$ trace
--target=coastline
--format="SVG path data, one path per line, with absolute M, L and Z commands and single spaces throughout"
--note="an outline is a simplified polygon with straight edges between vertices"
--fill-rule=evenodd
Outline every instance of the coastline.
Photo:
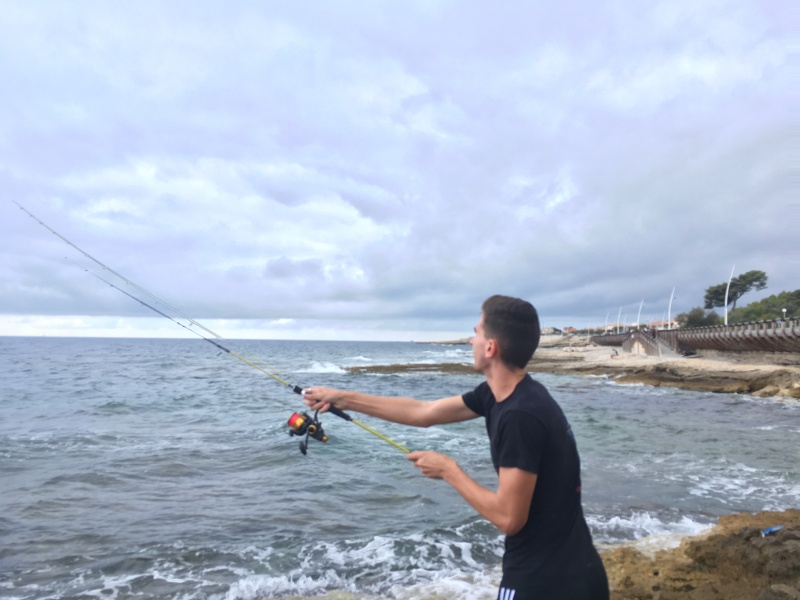
M 782 397 L 800 399 L 800 366 L 790 365 L 757 364 L 721 358 L 653 357 L 620 352 L 613 358 L 614 348 L 593 346 L 579 346 L 575 347 L 545 348 L 538 349 L 527 369 L 532 373 L 563 373 L 610 376 L 618 384 L 644 384 L 654 386 L 667 386 L 690 390 L 724 393 L 742 393 L 762 397 Z
M 746 358 L 718 355 L 713 358 L 691 357 L 652 357 L 647 355 L 627 353 L 611 347 L 589 345 L 585 338 L 564 338 L 560 336 L 544 336 L 526 370 L 532 373 L 544 373 L 606 376 L 621 384 L 642 384 L 654 386 L 665 386 L 697 391 L 750 394 L 759 397 L 775 397 L 789 399 L 800 399 L 800 364 L 772 364 L 745 362 Z M 474 373 L 472 364 L 440 363 L 436 364 L 411 364 L 346 367 L 348 372 L 385 374 L 415 372 Z M 464 339 L 452 342 L 443 342 L 442 345 L 465 345 Z

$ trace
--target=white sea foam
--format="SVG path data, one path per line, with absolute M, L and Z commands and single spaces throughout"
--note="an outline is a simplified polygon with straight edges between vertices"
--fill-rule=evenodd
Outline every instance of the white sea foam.
M 426 599 L 457 600 L 492 600 L 496 597 L 501 575 L 500 567 L 492 570 L 466 573 L 462 571 L 441 572 L 434 575 L 430 581 L 409 586 L 395 585 L 390 590 L 390 597 L 396 600 L 422 600 Z
M 301 564 L 290 572 L 274 576 L 246 574 L 231 586 L 224 598 L 228 600 L 246 600 L 290 594 L 302 597 L 328 598 L 337 600 L 391 598 L 399 600 L 425 599 L 480 600 L 494 598 L 500 577 L 500 566 L 487 570 L 473 558 L 473 543 L 469 541 L 439 540 L 423 535 L 413 535 L 400 538 L 379 535 L 366 540 L 315 543 L 304 548 L 299 554 L 302 558 Z M 470 535 L 465 529 L 472 526 L 465 525 L 452 532 L 460 537 Z M 327 566 L 320 572 L 320 564 Z
M 374 362 L 374 360 L 368 357 L 361 355 L 357 355 L 359 356 L 348 357 L 344 359 L 347 362 L 362 362 L 369 363 Z
M 273 576 L 254 575 L 243 578 L 231 587 L 223 600 L 253 600 L 290 594 L 294 597 L 304 597 L 333 600 L 374 600 L 381 599 L 404 600 L 489 600 L 495 599 L 501 575 L 499 568 L 484 572 L 465 572 L 460 570 L 434 571 L 415 569 L 403 574 L 404 581 L 394 583 L 384 590 L 373 592 L 358 591 L 330 569 L 317 578 L 304 575 L 287 575 Z M 398 574 L 387 574 L 386 579 L 398 579 Z M 421 582 L 409 585 L 406 581 Z
M 682 537 L 696 535 L 710 528 L 711 524 L 698 522 L 687 516 L 683 516 L 677 521 L 665 521 L 647 512 L 633 512 L 626 516 L 615 516 L 606 518 L 587 515 L 587 522 L 595 533 L 595 538 L 599 542 L 629 538 L 633 541 L 650 540 L 645 545 L 659 546 L 661 548 L 676 547 Z
M 288 594 L 303 596 L 309 596 L 313 594 L 316 597 L 330 589 L 341 589 L 345 582 L 332 570 L 328 570 L 319 577 L 312 577 L 301 573 L 275 576 L 259 575 L 252 575 L 241 579 L 232 585 L 224 596 L 225 600 L 254 600 L 260 598 L 280 596 Z
M 296 372 L 301 373 L 331 374 L 343 374 L 347 372 L 344 369 L 334 363 L 314 361 L 307 367 L 303 369 L 300 369 Z
M 688 493 L 694 496 L 704 498 L 712 498 L 716 501 L 728 504 L 735 505 L 756 494 L 763 495 L 763 490 L 767 489 L 772 490 L 771 499 L 765 500 L 762 510 L 782 510 L 799 502 L 800 497 L 797 493 L 796 486 L 787 481 L 785 474 L 756 469 L 740 463 L 710 463 L 700 460 L 696 465 L 689 465 L 686 473 L 682 475 L 682 480 L 689 482 Z

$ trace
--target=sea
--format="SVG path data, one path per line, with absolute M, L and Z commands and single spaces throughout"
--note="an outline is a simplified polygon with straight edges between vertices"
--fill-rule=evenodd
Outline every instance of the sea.
M 288 419 L 306 408 L 287 385 L 344 387 L 375 394 L 411 396 L 425 400 L 462 394 L 482 381 L 478 374 L 447 374 L 440 371 L 353 375 L 346 367 L 370 365 L 472 363 L 471 347 L 412 343 L 224 340 L 221 348 L 199 339 L 2 338 L 0 345 L 0 597 L 19 599 L 169 599 L 249 600 L 272 598 L 489 600 L 495 598 L 502 553 L 502 535 L 477 514 L 445 482 L 423 478 L 396 447 L 352 423 L 327 413 L 319 416 L 328 441 L 308 440 L 307 454 L 300 452 L 300 438 L 289 435 Z M 576 434 L 582 461 L 584 509 L 596 544 L 602 548 L 635 541 L 666 546 L 709 528 L 721 515 L 800 507 L 800 405 L 797 401 L 618 384 L 609 377 L 537 374 L 563 408 Z M 496 482 L 482 420 L 420 430 L 353 415 L 375 431 L 411 449 L 430 449 L 450 454 L 477 482 L 492 488 Z

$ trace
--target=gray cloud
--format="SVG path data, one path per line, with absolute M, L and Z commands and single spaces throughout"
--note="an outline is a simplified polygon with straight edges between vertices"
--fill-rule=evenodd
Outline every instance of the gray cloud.
M 470 331 L 481 299 L 496 292 L 520 295 L 537 303 L 546 325 L 598 324 L 621 309 L 663 318 L 673 285 L 678 291 L 673 314 L 701 304 L 705 287 L 726 280 L 731 268 L 767 270 L 771 284 L 761 295 L 797 288 L 797 202 L 791 188 L 789 34 L 782 19 L 783 3 L 672 0 L 601 7 L 580 1 L 557 7 L 514 3 L 491 7 L 483 3 L 314 3 L 313 10 L 290 3 L 170 4 L 147 2 L 128 7 L 28 3 L 3 10 L 0 69 L 7 91 L 0 100 L 0 186 L 7 200 L 17 200 L 74 242 L 141 285 L 200 318 L 277 322 L 287 331 L 310 322 L 414 332 Z M 0 210 L 0 313 L 7 316 L 4 334 L 24 315 L 137 316 L 144 309 L 75 267 L 92 265 L 8 202 Z

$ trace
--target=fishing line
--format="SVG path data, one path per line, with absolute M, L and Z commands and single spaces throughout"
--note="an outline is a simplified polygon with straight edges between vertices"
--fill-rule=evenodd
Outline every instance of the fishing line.
M 83 255 L 98 265 L 141 293 L 158 302 L 194 325 L 204 330 L 209 334 L 218 339 L 223 338 L 186 314 L 179 309 L 170 305 L 153 294 L 135 283 L 129 280 L 120 273 L 109 267 L 87 252 L 63 236 L 30 212 L 18 202 L 12 200 L 19 208 L 46 229 Z
M 46 229 L 80 253 L 144 295 L 175 313 L 193 325 L 205 331 L 215 339 L 210 338 L 182 323 L 151 304 L 132 294 L 86 268 L 81 267 L 88 273 L 142 305 L 210 343 L 225 353 L 258 370 L 287 387 L 297 394 L 302 395 L 303 388 L 292 384 L 277 374 L 234 352 L 217 341 L 224 338 L 130 280 L 97 259 L 57 232 L 16 201 L 12 201 L 24 212 Z M 305 454 L 309 435 L 325 442 L 327 438 L 322 430 L 316 412 L 313 418 L 304 413 L 295 413 L 288 421 L 294 435 L 306 435 L 306 441 L 301 443 L 301 451 Z M 372 428 L 356 420 L 340 409 L 330 405 L 329 412 L 352 423 L 407 454 L 411 451 Z

